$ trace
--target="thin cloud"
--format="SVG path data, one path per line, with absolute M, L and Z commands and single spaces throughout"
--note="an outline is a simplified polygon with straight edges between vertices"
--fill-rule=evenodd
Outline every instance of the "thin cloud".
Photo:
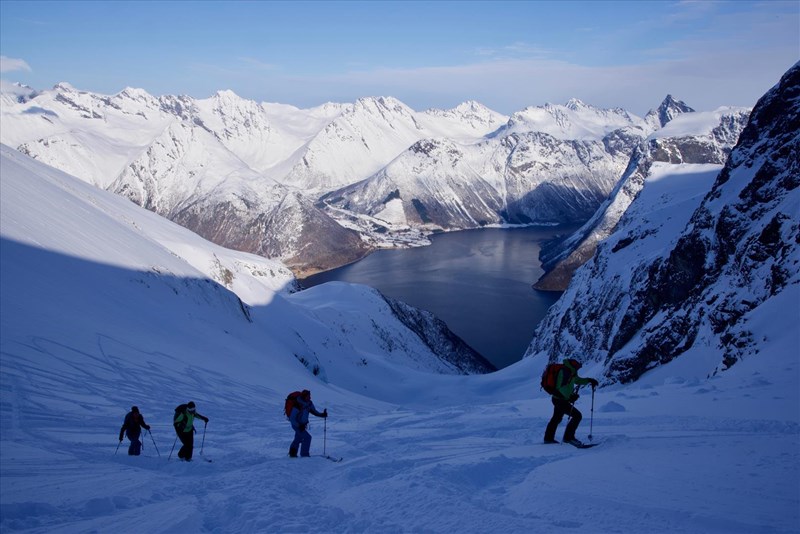
M 516 42 L 511 44 L 499 47 L 481 47 L 476 49 L 476 56 L 497 59 L 542 59 L 554 56 L 553 51 L 542 47 L 525 42 Z
M 4 73 L 16 71 L 23 71 L 32 72 L 31 68 L 24 60 L 20 59 L 11 58 L 4 56 L 0 56 L 0 73 Z
M 795 60 L 787 56 L 765 59 L 755 51 L 731 58 L 729 54 L 710 54 L 669 61 L 657 61 L 639 65 L 591 66 L 556 60 L 492 60 L 469 65 L 434 67 L 415 69 L 381 69 L 354 71 L 332 76 L 308 77 L 283 77 L 282 83 L 308 95 L 310 86 L 321 97 L 326 94 L 349 94 L 356 95 L 379 94 L 395 96 L 417 110 L 420 102 L 431 102 L 438 106 L 454 105 L 462 101 L 473 99 L 501 112 L 510 113 L 528 106 L 548 103 L 563 103 L 573 96 L 598 107 L 621 107 L 638 114 L 643 114 L 656 107 L 669 92 L 696 109 L 711 110 L 724 105 L 752 106 L 760 96 L 776 82 Z
M 244 64 L 244 66 L 257 70 L 272 70 L 278 68 L 278 65 L 267 63 L 257 59 L 248 57 L 239 57 L 238 61 Z
M 671 15 L 665 18 L 665 23 L 677 23 L 706 18 L 716 13 L 718 8 L 722 3 L 718 1 L 708 0 L 680 0 L 674 4 L 675 12 Z

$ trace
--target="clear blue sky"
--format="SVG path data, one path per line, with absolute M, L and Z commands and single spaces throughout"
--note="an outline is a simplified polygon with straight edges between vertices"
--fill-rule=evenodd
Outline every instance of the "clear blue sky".
M 142 88 L 155 95 L 186 94 L 203 99 L 224 88 L 247 98 L 310 107 L 329 101 L 350 102 L 362 96 L 394 96 L 417 110 L 452 107 L 471 98 L 507 115 L 532 104 L 563 103 L 574 96 L 599 107 L 622 107 L 640 115 L 654 107 L 669 93 L 701 111 L 724 105 L 751 106 L 800 56 L 800 1 L 732 2 L 687 1 L 437 2 L 189 2 L 120 2 L 20 1 L 1 0 L 0 5 L 0 47 L 2 80 L 22 82 L 42 90 L 64 80 L 83 90 L 113 94 L 128 86 Z

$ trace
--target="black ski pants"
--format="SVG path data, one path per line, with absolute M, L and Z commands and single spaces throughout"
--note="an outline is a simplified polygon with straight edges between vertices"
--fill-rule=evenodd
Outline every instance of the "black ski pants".
M 178 437 L 181 441 L 182 445 L 178 453 L 178 458 L 189 461 L 192 459 L 193 451 L 193 441 L 194 431 L 182 432 L 176 430 Z
M 575 438 L 575 433 L 582 419 L 582 413 L 576 408 L 569 401 L 552 397 L 552 401 L 554 408 L 553 415 L 546 428 L 545 436 L 544 437 L 545 441 L 551 441 L 555 439 L 555 434 L 558 426 L 565 415 L 571 417 L 564 432 L 563 441 L 568 441 Z
M 126 432 L 126 435 L 130 442 L 130 445 L 128 451 L 128 455 L 140 455 L 141 451 L 142 445 L 140 438 L 141 433 L 136 433 Z

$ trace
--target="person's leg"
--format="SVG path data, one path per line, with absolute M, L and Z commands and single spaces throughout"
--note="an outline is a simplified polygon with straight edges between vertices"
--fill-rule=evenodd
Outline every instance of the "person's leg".
M 141 449 L 141 443 L 138 435 L 134 436 L 129 434 L 128 439 L 130 440 L 130 444 L 128 452 L 129 455 L 140 455 Z
M 194 431 L 185 432 L 186 440 L 185 444 L 186 450 L 184 454 L 185 461 L 191 461 L 193 453 L 193 445 Z
M 312 438 L 311 434 L 306 430 L 302 430 L 302 439 L 300 457 L 306 457 L 310 456 L 310 446 Z
M 299 448 L 302 441 L 302 435 L 301 431 L 297 428 L 293 427 L 295 434 L 294 439 L 290 446 L 289 453 L 289 457 L 297 457 L 298 452 L 298 448 Z
M 192 455 L 193 443 L 193 432 L 179 432 L 178 435 L 182 445 L 178 453 L 178 458 L 185 460 L 191 460 Z
M 555 442 L 555 434 L 558 426 L 561 422 L 565 414 L 564 405 L 564 401 L 559 400 L 552 398 L 552 403 L 554 407 L 553 415 L 546 428 L 544 439 L 544 443 Z M 568 402 L 566 406 L 569 406 Z
M 582 419 L 582 414 L 578 409 L 571 405 L 571 412 L 568 414 L 571 418 L 566 427 L 563 439 L 565 441 L 570 441 L 575 439 L 575 433 Z

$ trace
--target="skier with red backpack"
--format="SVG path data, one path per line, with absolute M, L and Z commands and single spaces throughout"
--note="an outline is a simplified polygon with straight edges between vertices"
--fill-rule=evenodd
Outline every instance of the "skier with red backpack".
M 556 429 L 566 414 L 570 418 L 564 433 L 563 442 L 579 447 L 584 447 L 583 443 L 575 438 L 575 432 L 582 419 L 582 413 L 573 406 L 578 397 L 577 387 L 590 383 L 593 390 L 597 387 L 598 383 L 597 379 L 580 377 L 577 372 L 581 367 L 581 363 L 575 359 L 569 358 L 564 360 L 562 364 L 549 363 L 542 376 L 542 387 L 546 392 L 551 394 L 554 408 L 553 415 L 546 428 L 544 439 L 544 443 L 559 443 L 555 438 Z
M 294 458 L 298 456 L 298 449 L 299 447 L 301 457 L 310 457 L 310 446 L 312 437 L 306 429 L 308 424 L 310 414 L 323 418 L 328 418 L 327 408 L 322 412 L 317 411 L 311 399 L 311 395 L 309 390 L 304 390 L 301 392 L 293 392 L 287 397 L 285 407 L 285 413 L 295 433 L 295 437 L 289 448 L 289 456 Z

